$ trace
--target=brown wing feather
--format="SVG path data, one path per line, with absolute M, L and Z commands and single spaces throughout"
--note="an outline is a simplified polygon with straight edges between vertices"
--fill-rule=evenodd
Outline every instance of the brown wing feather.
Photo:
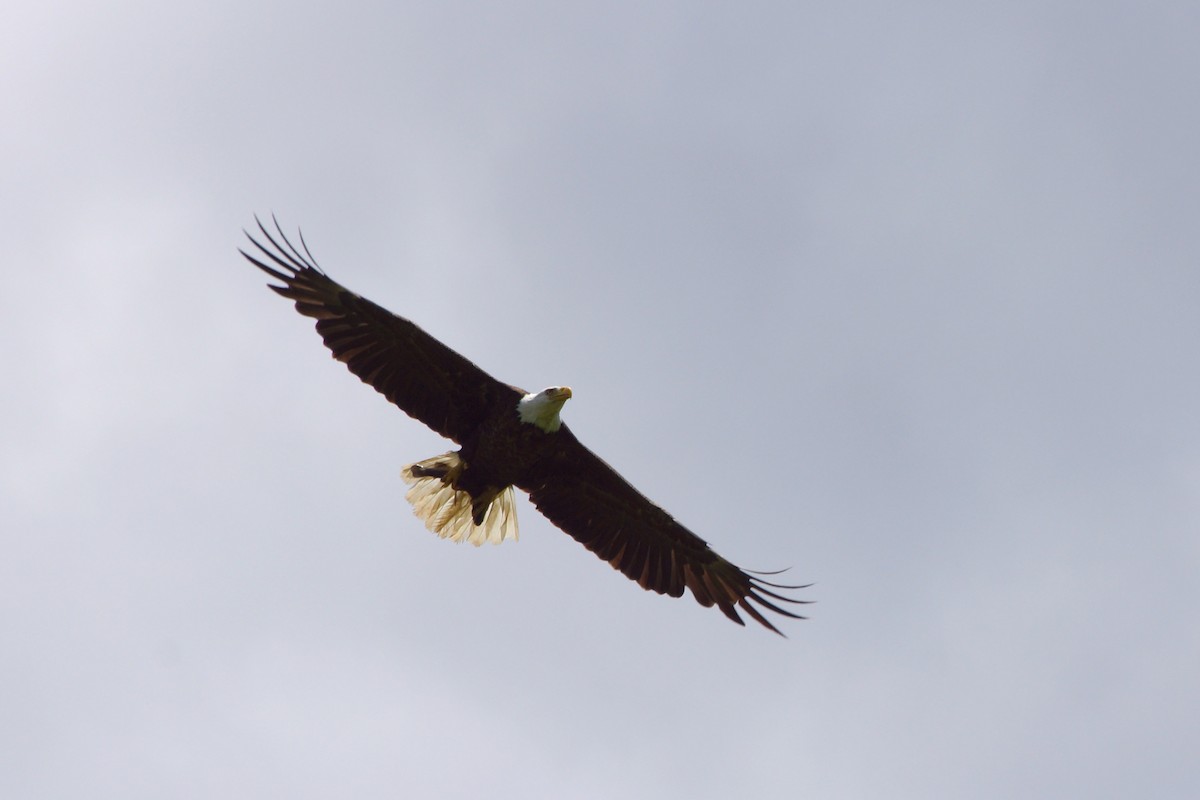
M 271 247 L 265 246 L 247 232 L 247 237 L 270 263 L 244 251 L 239 251 L 252 263 L 285 285 L 268 285 L 279 294 L 294 301 L 299 313 L 317 319 L 316 327 L 333 356 L 346 364 L 350 371 L 410 415 L 442 435 L 461 443 L 482 421 L 496 402 L 516 404 L 521 395 L 516 389 L 499 382 L 464 357 L 430 336 L 409 320 L 397 316 L 336 283 L 322 272 L 300 236 L 302 252 L 293 246 L 275 223 L 278 241 L 256 217 L 260 231 Z
M 520 487 L 528 492 L 534 505 L 554 524 L 645 589 L 679 598 L 687 587 L 699 603 L 707 607 L 715 605 L 730 619 L 743 625 L 738 608 L 775 633 L 781 633 L 753 604 L 791 618 L 804 618 L 776 604 L 808 602 L 787 597 L 773 590 L 807 588 L 771 583 L 761 576 L 773 573 L 754 573 L 742 570 L 713 551 L 709 545 L 636 490 L 611 467 L 584 446 L 563 426 L 557 435 L 561 443 L 553 456 L 542 463 Z

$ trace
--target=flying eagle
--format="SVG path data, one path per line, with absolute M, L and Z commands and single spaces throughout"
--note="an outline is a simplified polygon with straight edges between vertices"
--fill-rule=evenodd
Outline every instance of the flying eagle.
M 556 386 L 532 393 L 501 382 L 415 325 L 336 283 L 320 269 L 301 236 L 298 250 L 275 221 L 276 237 L 256 218 L 257 225 L 270 248 L 245 232 L 262 257 L 239 249 L 243 256 L 282 284 L 268 287 L 293 302 L 301 314 L 316 319 L 316 329 L 335 358 L 406 413 L 460 445 L 460 449 L 404 466 L 401 475 L 410 488 L 405 496 L 428 529 L 443 538 L 478 545 L 518 538 L 513 488 L 521 488 L 547 519 L 645 589 L 679 598 L 686 587 L 703 607 L 716 606 L 730 619 L 744 626 L 737 608 L 777 634 L 781 632 L 752 603 L 791 618 L 804 619 L 776 603 L 804 603 L 775 591 L 807 588 L 767 582 L 763 573 L 742 570 L 716 553 L 703 541 L 637 490 L 581 443 L 560 419 L 560 409 L 572 395 L 570 387 Z

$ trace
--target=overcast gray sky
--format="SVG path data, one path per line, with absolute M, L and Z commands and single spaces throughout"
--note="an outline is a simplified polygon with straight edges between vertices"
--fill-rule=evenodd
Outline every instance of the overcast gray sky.
M 1200 8 L 1193 3 L 232 3 L 16 3 L 0 32 L 0 249 L 4 259 L 0 600 L 0 794 L 6 798 L 325 797 L 1193 798 L 1200 795 L 1200 428 L 1200 159 Z M 236 252 L 244 225 L 273 210 L 337 280 L 420 324 L 500 378 L 530 388 L 569 383 L 576 392 L 563 414 L 581 439 L 733 562 L 812 582 L 810 621 L 784 623 L 787 639 L 730 624 L 716 611 L 642 592 L 520 502 L 521 542 L 478 550 L 432 537 L 404 502 L 399 466 L 448 448 L 332 361 L 311 329 Z

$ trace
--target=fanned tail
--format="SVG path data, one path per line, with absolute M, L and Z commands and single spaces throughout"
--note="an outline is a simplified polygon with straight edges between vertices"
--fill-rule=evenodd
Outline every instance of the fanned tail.
M 405 498 L 412 504 L 415 515 L 422 519 L 427 529 L 442 538 L 457 542 L 469 542 L 477 547 L 487 542 L 497 545 L 510 538 L 516 542 L 518 533 L 514 493 L 511 486 L 500 491 L 482 511 L 482 518 L 478 525 L 475 521 L 476 503 L 469 493 L 455 489 L 454 484 L 464 465 L 457 453 L 451 452 L 402 467 L 402 478 L 410 487 Z

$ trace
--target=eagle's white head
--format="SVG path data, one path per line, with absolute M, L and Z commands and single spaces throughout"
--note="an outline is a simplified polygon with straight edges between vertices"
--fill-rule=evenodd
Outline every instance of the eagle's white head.
M 539 392 L 526 394 L 519 400 L 517 409 L 520 420 L 525 423 L 533 424 L 547 433 L 556 431 L 561 427 L 560 411 L 566 400 L 572 397 L 572 390 L 568 387 L 549 387 Z

